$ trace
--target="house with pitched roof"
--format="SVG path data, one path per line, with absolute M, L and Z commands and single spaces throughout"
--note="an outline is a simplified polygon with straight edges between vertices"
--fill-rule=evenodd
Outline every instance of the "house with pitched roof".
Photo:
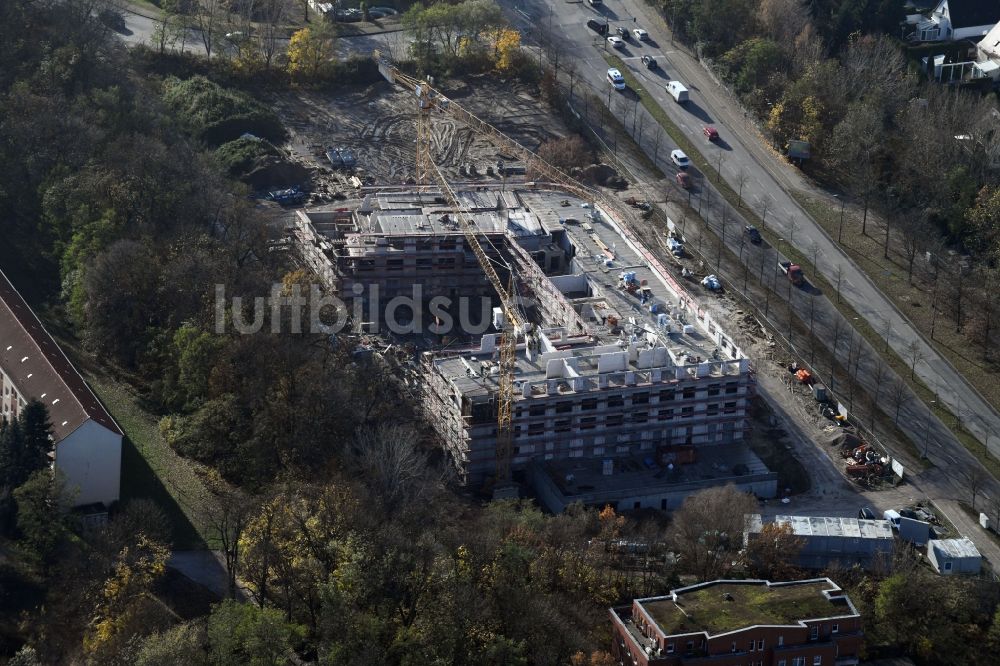
M 907 18 L 913 27 L 913 31 L 909 36 L 909 40 L 921 42 L 970 40 L 979 42 L 1000 20 L 1000 0 L 940 0 L 929 15 L 916 15 Z
M 29 401 L 37 400 L 46 405 L 52 425 L 55 467 L 64 477 L 75 506 L 102 504 L 106 507 L 119 499 L 122 451 L 122 431 L 4 273 L 0 270 L 0 418 L 14 418 Z
M 1000 77 L 1000 23 L 997 23 L 976 45 L 976 60 L 973 66 L 972 78 L 989 78 L 995 81 Z

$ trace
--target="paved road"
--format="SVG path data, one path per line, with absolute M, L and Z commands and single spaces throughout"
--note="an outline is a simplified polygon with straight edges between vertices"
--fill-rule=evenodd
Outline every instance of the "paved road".
M 336 57 L 342 59 L 353 55 L 368 56 L 376 48 L 388 49 L 390 53 L 402 55 L 408 43 L 405 35 L 401 30 L 396 29 L 388 31 L 370 34 L 346 36 L 337 39 L 334 47 Z M 133 9 L 124 12 L 126 30 L 119 35 L 127 45 L 153 45 L 157 22 L 148 10 Z M 186 32 L 186 38 L 173 44 L 171 50 L 204 55 L 205 49 L 200 30 L 190 27 Z M 221 29 L 215 40 L 213 55 L 220 53 L 234 56 L 236 47 L 224 38 L 227 29 Z M 287 48 L 288 37 L 278 37 L 278 50 L 284 52 Z
M 837 204 L 828 196 L 818 191 L 803 178 L 801 172 L 775 156 L 753 132 L 740 132 L 747 137 L 734 136 L 733 148 L 739 161 L 732 165 L 728 159 L 723 164 L 723 175 L 732 187 L 737 187 L 739 169 L 757 167 L 758 176 L 748 181 L 745 187 L 750 201 L 759 201 L 761 196 L 771 196 L 775 204 L 767 217 L 767 223 L 789 239 L 792 221 L 801 227 L 794 232 L 794 245 L 805 254 L 811 257 L 814 242 L 819 249 L 819 269 L 830 284 L 834 284 L 838 264 L 844 268 L 842 296 L 876 331 L 889 331 L 889 344 L 902 358 L 907 358 L 910 345 L 916 343 L 924 359 L 917 363 L 916 374 L 938 395 L 938 399 L 954 413 L 965 415 L 963 421 L 980 442 L 988 443 L 995 456 L 1000 457 L 1000 416 L 947 360 L 931 346 L 909 321 L 863 272 L 786 192 L 796 189 L 826 199 L 832 208 Z M 686 51 L 676 51 L 670 58 L 689 81 L 696 81 L 698 93 L 713 110 L 719 123 L 729 127 L 746 126 L 742 111 Z M 652 23 L 666 28 L 650 9 L 630 2 Z M 755 210 L 761 213 L 759 202 Z
M 706 145 L 703 155 L 713 161 L 721 155 L 723 176 L 737 190 L 740 171 L 747 175 L 742 197 L 761 214 L 761 201 L 768 200 L 766 224 L 787 237 L 795 222 L 794 245 L 810 257 L 813 243 L 819 248 L 819 268 L 832 284 L 837 264 L 843 265 L 842 297 L 877 330 L 885 330 L 885 321 L 892 323 L 888 342 L 902 355 L 912 339 L 921 344 L 925 359 L 915 368 L 924 381 L 939 391 L 940 399 L 954 410 L 960 407 L 970 428 L 985 441 L 994 426 L 1000 434 L 1000 418 L 947 362 L 931 349 L 881 292 L 787 194 L 786 188 L 813 192 L 797 172 L 769 153 L 735 104 L 687 52 L 670 44 L 668 31 L 651 10 L 627 0 L 609 0 L 597 9 L 583 3 L 536 0 L 509 3 L 510 16 L 526 34 L 529 44 L 532 38 L 555 39 L 563 46 L 562 63 L 571 62 L 585 85 L 610 100 L 613 108 L 623 110 L 627 125 L 634 105 L 607 94 L 606 63 L 600 52 L 604 41 L 585 26 L 587 18 L 604 18 L 614 25 L 643 27 L 651 34 L 650 44 L 631 42 L 619 55 L 644 85 L 642 92 L 655 98 L 677 124 L 698 141 L 703 124 L 717 124 L 722 134 L 721 148 Z M 934 467 L 909 476 L 914 494 L 955 508 L 955 501 L 969 501 L 967 470 L 983 468 L 912 393 L 900 410 L 899 426 L 924 449 Z M 800 316 L 811 311 L 818 335 L 830 349 L 835 347 L 828 334 L 839 315 L 833 305 L 821 295 L 790 289 L 788 295 Z M 645 53 L 656 55 L 670 77 L 682 79 L 691 91 L 691 103 L 682 108 L 663 91 L 663 73 L 648 72 L 638 60 Z M 719 195 L 702 179 L 697 181 L 694 205 L 700 208 L 699 197 L 703 196 L 707 206 L 702 216 L 720 234 Z M 994 562 L 1000 562 L 1000 550 L 977 525 L 962 514 L 953 518 Z M 876 360 L 880 351 L 865 345 L 868 355 L 859 367 L 859 380 L 872 395 L 880 372 Z M 767 246 L 745 249 L 751 266 L 761 265 L 761 275 L 773 274 L 776 254 Z M 637 139 L 647 155 L 654 155 L 654 120 L 639 105 L 637 111 L 647 130 Z M 665 156 L 675 147 L 665 135 L 658 146 L 658 164 L 669 176 L 676 171 Z M 739 253 L 739 236 L 730 210 L 727 246 Z M 1000 484 L 991 478 L 985 491 L 994 497 L 1000 497 Z M 847 363 L 848 349 L 843 339 L 835 351 L 843 364 Z M 883 380 L 879 401 L 885 404 L 888 381 Z M 916 469 L 915 460 L 909 459 L 909 470 Z M 536 25 L 549 34 L 539 36 Z

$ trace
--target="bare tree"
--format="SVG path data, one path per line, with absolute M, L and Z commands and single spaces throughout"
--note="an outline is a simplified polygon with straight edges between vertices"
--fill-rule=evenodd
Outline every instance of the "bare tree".
M 887 352 L 890 346 L 890 341 L 892 333 L 892 323 L 888 316 L 883 320 L 882 335 L 884 342 L 884 351 Z
M 934 235 L 934 231 L 927 222 L 923 215 L 916 215 L 903 220 L 902 229 L 902 245 L 904 256 L 907 261 L 908 283 L 912 285 L 913 279 L 914 263 L 927 237 Z
M 842 264 L 839 263 L 835 265 L 834 272 L 834 277 L 837 300 L 837 304 L 841 303 L 841 287 L 844 275 L 844 268 Z
M 849 355 L 848 353 L 847 369 L 849 382 L 848 387 L 849 394 L 848 396 L 850 409 L 853 410 L 853 402 L 855 389 L 857 385 L 857 373 L 862 350 L 859 336 L 852 328 L 850 334 Z
M 915 373 L 915 367 L 924 357 L 921 346 L 918 341 L 914 340 L 907 346 L 906 353 L 906 357 L 909 363 L 910 371 L 910 380 L 914 379 Z
M 701 580 L 711 580 L 723 576 L 731 567 L 734 553 L 741 548 L 747 515 L 756 512 L 757 504 L 754 497 L 730 485 L 702 490 L 688 497 L 674 515 L 671 527 L 670 538 L 680 557 L 679 565 L 684 571 L 694 574 Z
M 194 14 L 194 18 L 206 53 L 206 57 L 210 59 L 217 37 L 217 33 L 222 27 L 226 14 L 226 0 L 198 0 L 198 6 Z
M 862 223 L 862 234 L 866 236 L 866 226 L 871 194 L 877 178 L 879 156 L 883 150 L 884 132 L 884 117 L 880 109 L 875 108 L 870 104 L 860 102 L 851 105 L 843 119 L 833 130 L 831 143 L 832 149 L 828 159 L 849 184 L 852 194 L 863 199 L 864 207 Z
M 978 462 L 973 461 L 969 466 L 961 471 L 961 478 L 963 483 L 970 493 L 972 510 L 976 510 L 976 500 L 979 492 L 988 479 L 988 477 Z
M 154 27 L 150 38 L 152 46 L 156 49 L 159 54 L 164 54 L 168 48 L 173 46 L 179 37 L 175 26 L 178 22 L 178 16 L 171 12 L 165 10 L 160 13 L 158 18 L 154 19 Z
M 282 27 L 288 14 L 288 0 L 263 0 L 260 10 L 260 20 L 258 36 L 260 51 L 266 67 L 270 68 L 273 64 L 275 55 L 279 52 L 283 33 Z
M 993 528 L 996 532 L 1000 527 L 1000 506 L 1000 496 L 996 496 L 998 497 L 991 498 L 991 504 L 994 516 L 994 524 Z
M 765 523 L 758 534 L 753 534 L 749 537 L 745 555 L 746 562 L 756 576 L 771 580 L 794 580 L 799 573 L 795 563 L 806 542 L 804 538 L 796 536 L 790 524 Z
M 884 244 L 883 248 L 884 252 L 884 259 L 890 259 L 888 250 L 891 230 L 893 221 L 899 214 L 898 208 L 897 208 L 891 203 L 887 205 L 888 210 L 886 210 L 884 217 L 885 227 Z
M 808 250 L 811 258 L 813 270 L 818 274 L 819 273 L 818 266 L 818 258 L 821 253 L 820 245 L 814 240 L 810 242 Z
M 772 203 L 772 198 L 768 193 L 757 197 L 758 204 L 762 210 L 761 215 L 761 220 L 762 228 L 766 229 L 766 215 Z
M 885 380 L 889 375 L 889 369 L 881 357 L 877 357 L 875 363 L 872 378 L 874 386 L 874 392 L 872 398 L 873 407 L 871 417 L 871 427 L 874 428 L 875 416 L 881 393 L 882 385 Z
M 807 299 L 807 304 L 809 320 L 809 335 L 811 341 L 814 337 L 814 329 L 816 305 L 817 298 L 812 297 Z M 814 349 L 815 345 L 811 343 L 810 356 L 810 363 L 814 363 Z
M 738 189 L 738 208 L 742 208 L 742 190 L 745 184 L 749 178 L 749 175 L 745 169 L 746 168 L 741 167 L 737 175 Z
M 569 78 L 570 84 L 568 96 L 572 102 L 574 91 L 575 81 L 579 74 L 577 69 L 575 65 L 571 64 L 565 68 L 566 73 Z M 655 163 L 655 157 L 654 160 Z
M 794 241 L 795 233 L 798 231 L 799 227 L 798 223 L 792 218 L 789 222 L 788 228 L 789 244 L 794 246 Z
M 430 468 L 426 455 L 417 448 L 418 434 L 410 425 L 382 424 L 376 426 L 362 427 L 355 436 L 359 459 L 366 483 L 390 511 L 403 502 L 424 501 L 423 494 L 432 487 L 429 477 Z
M 900 379 L 897 378 L 892 380 L 889 389 L 889 396 L 890 404 L 893 410 L 894 418 L 894 423 L 898 426 L 900 410 L 909 402 L 910 397 L 905 383 Z
M 966 335 L 973 341 L 980 345 L 983 359 L 989 362 L 992 358 L 994 350 L 993 339 L 995 335 L 995 318 L 997 303 L 997 270 L 988 266 L 981 266 L 976 269 L 977 278 L 974 282 L 978 287 L 969 291 L 970 313 L 966 326 Z
M 237 577 L 240 563 L 240 540 L 255 511 L 256 502 L 242 490 L 231 486 L 216 476 L 208 482 L 212 500 L 203 503 L 200 511 L 202 520 L 209 532 L 209 538 L 217 541 L 223 554 L 227 575 L 228 592 L 230 597 L 235 597 Z
M 849 326 L 843 318 L 835 314 L 831 328 L 831 343 L 830 366 L 829 374 L 830 376 L 831 391 L 835 391 L 835 369 L 837 365 L 837 355 L 840 342 L 848 335 L 848 330 Z
M 964 259 L 960 259 L 951 266 L 941 271 L 941 277 L 945 279 L 944 289 L 947 296 L 942 299 L 943 309 L 952 319 L 955 323 L 955 333 L 961 333 L 965 321 L 965 315 L 964 308 L 966 304 L 967 296 L 966 282 L 969 271 L 968 265 Z
M 895 39 L 886 35 L 865 35 L 857 39 L 851 39 L 841 54 L 841 62 L 852 87 L 852 93 L 855 98 L 872 107 L 881 117 L 892 117 L 911 96 L 910 92 L 914 87 L 914 81 L 908 74 L 908 64 L 904 53 Z
M 721 272 L 721 257 L 723 249 L 725 245 L 727 222 L 727 207 L 724 202 L 721 205 L 722 210 L 721 231 L 721 240 L 718 246 L 716 269 Z
M 780 44 L 791 44 L 809 22 L 809 16 L 804 4 L 797 0 L 761 0 L 757 10 L 757 18 L 760 25 L 768 36 Z

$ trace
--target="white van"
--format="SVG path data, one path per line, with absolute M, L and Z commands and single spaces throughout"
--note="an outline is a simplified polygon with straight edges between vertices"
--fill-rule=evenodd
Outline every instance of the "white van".
M 677 103 L 683 103 L 688 101 L 689 97 L 689 90 L 679 81 L 671 81 L 665 86 L 665 90 L 674 98 Z
M 883 515 L 884 519 L 890 522 L 892 528 L 899 530 L 900 525 L 900 521 L 901 515 L 897 511 L 893 510 L 886 510 Z

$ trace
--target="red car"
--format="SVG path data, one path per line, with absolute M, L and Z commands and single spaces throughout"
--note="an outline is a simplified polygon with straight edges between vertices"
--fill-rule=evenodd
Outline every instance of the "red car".
M 676 174 L 676 181 L 679 186 L 686 190 L 691 188 L 692 182 L 690 175 L 688 173 L 681 171 Z
M 719 136 L 717 129 L 713 126 L 705 126 L 703 129 L 703 134 L 707 137 L 709 141 L 714 141 L 718 140 Z

